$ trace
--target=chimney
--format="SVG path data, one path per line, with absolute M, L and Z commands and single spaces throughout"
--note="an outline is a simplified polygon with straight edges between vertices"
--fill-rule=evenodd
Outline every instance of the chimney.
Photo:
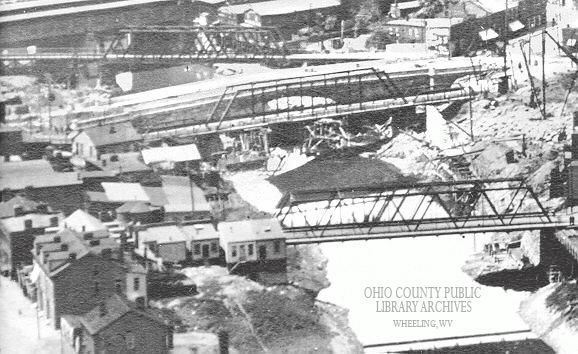
M 22 206 L 18 205 L 15 205 L 14 208 L 14 216 L 19 216 L 24 214 L 24 210 Z
M 61 245 L 61 251 L 68 251 L 69 247 L 68 248 L 68 244 L 64 243 L 62 244 Z
M 121 256 L 121 260 L 123 260 L 122 254 L 123 256 L 125 249 L 126 251 L 126 237 L 127 239 L 126 232 L 124 231 L 122 231 L 120 235 L 120 246 Z
M 143 297 L 137 297 L 135 300 L 136 305 L 137 309 L 145 311 L 145 298 Z
M 42 246 L 40 243 L 37 243 L 36 246 L 36 255 L 40 255 L 40 251 Z
M 107 311 L 106 304 L 103 302 L 102 301 L 99 305 L 99 311 L 100 317 L 104 317 L 107 313 Z
M 77 253 L 70 253 L 69 256 L 69 260 L 73 261 L 76 260 L 77 255 L 75 254 Z
M 228 354 L 229 352 L 229 335 L 227 331 L 223 330 L 222 330 L 218 332 L 219 353 L 222 354 Z
M 36 209 L 37 209 L 38 212 L 43 213 L 47 213 L 48 211 L 48 205 L 44 204 L 39 204 Z
M 85 232 L 86 230 L 86 226 L 84 225 L 82 225 L 82 232 Z
M 101 251 L 101 255 L 106 259 L 111 259 L 112 251 L 110 248 L 106 248 Z

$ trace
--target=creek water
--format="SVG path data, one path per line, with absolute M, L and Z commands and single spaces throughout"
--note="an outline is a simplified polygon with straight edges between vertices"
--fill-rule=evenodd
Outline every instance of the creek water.
M 457 235 L 452 236 L 409 238 L 386 240 L 356 241 L 324 244 L 320 246 L 328 261 L 327 269 L 330 286 L 320 292 L 318 299 L 336 304 L 349 310 L 349 324 L 363 345 L 382 343 L 529 329 L 517 313 L 520 302 L 530 293 L 507 291 L 498 287 L 481 286 L 460 270 L 469 255 L 481 250 L 489 235 L 467 235 L 463 238 Z M 415 298 L 406 291 L 410 298 L 403 296 L 406 287 L 422 290 L 428 287 L 441 287 L 439 299 L 434 291 L 421 298 Z M 434 321 L 438 327 L 404 327 L 396 326 L 394 320 L 419 320 L 411 323 L 422 325 L 422 320 Z M 390 298 L 371 298 L 372 292 L 368 287 L 388 288 L 392 290 Z M 406 306 L 400 313 L 386 307 L 393 305 L 382 301 L 396 301 L 398 305 L 406 305 L 405 301 L 418 301 L 415 308 Z M 475 298 L 460 298 L 459 291 L 471 290 L 480 287 Z M 422 312 L 423 302 L 433 301 L 435 312 Z M 466 301 L 466 303 L 450 303 L 446 301 Z M 446 286 L 452 291 L 445 297 Z M 440 326 L 440 320 L 444 321 L 445 327 Z M 397 288 L 402 288 L 396 296 Z

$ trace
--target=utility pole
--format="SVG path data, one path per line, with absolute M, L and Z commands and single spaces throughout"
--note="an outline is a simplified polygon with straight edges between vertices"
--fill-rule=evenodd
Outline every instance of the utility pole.
M 545 53 L 546 49 L 545 40 L 545 30 L 543 30 L 542 33 L 542 115 L 543 119 L 546 119 L 546 86 L 545 59 Z
M 504 59 L 503 68 L 504 76 L 501 85 L 500 90 L 503 94 L 508 92 L 509 88 L 508 78 L 507 71 L 507 60 L 508 38 L 508 12 L 509 8 L 508 4 L 508 0 L 506 0 L 504 14 L 504 19 L 503 38 L 504 42 L 503 51 L 503 61 Z

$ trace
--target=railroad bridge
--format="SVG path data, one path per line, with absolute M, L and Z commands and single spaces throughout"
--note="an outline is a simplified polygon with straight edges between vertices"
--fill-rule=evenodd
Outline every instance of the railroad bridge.
M 451 235 L 469 235 L 492 232 L 540 231 L 540 264 L 545 265 L 568 263 L 559 258 L 560 250 L 564 250 L 567 259 L 573 259 L 572 264 L 578 262 L 577 240 L 572 240 L 576 235 L 573 217 L 554 214 L 542 205 L 533 189 L 523 178 L 477 179 L 458 181 L 364 186 L 341 189 L 304 190 L 286 193 L 278 204 L 278 218 L 287 236 L 287 244 L 292 245 L 363 240 L 425 237 Z
M 272 79 L 262 80 L 240 78 L 222 82 L 217 86 L 205 87 L 200 84 L 183 87 L 181 94 L 150 99 L 156 93 L 138 94 L 120 100 L 119 105 L 125 105 L 107 114 L 84 115 L 75 118 L 79 129 L 106 124 L 112 124 L 129 121 L 150 141 L 173 137 L 196 136 L 218 133 L 256 129 L 277 124 L 313 121 L 322 118 L 333 118 L 426 105 L 469 100 L 475 93 L 466 86 L 453 85 L 457 79 L 469 76 L 483 77 L 491 74 L 496 68 L 490 65 L 462 60 L 453 60 L 443 64 L 435 63 L 419 65 L 390 64 L 379 61 L 364 62 L 353 65 L 345 64 L 325 67 L 321 69 L 294 69 L 278 70 L 271 74 Z

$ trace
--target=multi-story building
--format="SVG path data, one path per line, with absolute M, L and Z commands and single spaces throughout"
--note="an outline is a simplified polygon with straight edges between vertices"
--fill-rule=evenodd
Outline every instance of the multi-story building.
M 35 241 L 33 250 L 34 266 L 30 280 L 36 285 L 39 308 L 56 328 L 60 328 L 60 318 L 64 315 L 79 315 L 88 311 L 105 299 L 115 293 L 124 294 L 131 299 L 146 297 L 146 272 L 121 251 L 118 243 L 114 239 L 90 232 L 79 233 L 69 229 L 65 229 L 55 234 L 38 236 Z
M 38 203 L 21 196 L 17 196 L 7 201 L 0 203 L 0 266 L 3 272 L 9 272 L 13 280 L 16 279 L 17 271 L 21 266 L 32 264 L 32 256 L 30 253 L 36 236 L 44 234 L 48 229 L 57 227 L 64 216 L 61 212 L 54 211 L 47 205 L 42 203 Z
M 66 344 L 63 348 L 65 353 L 156 353 L 160 354 L 169 352 L 173 345 L 173 330 L 157 313 L 146 307 L 146 303 L 140 300 L 135 303 L 128 301 L 121 296 L 115 294 L 102 301 L 89 311 L 80 315 L 68 315 L 63 317 L 63 324 L 61 333 L 63 340 Z

